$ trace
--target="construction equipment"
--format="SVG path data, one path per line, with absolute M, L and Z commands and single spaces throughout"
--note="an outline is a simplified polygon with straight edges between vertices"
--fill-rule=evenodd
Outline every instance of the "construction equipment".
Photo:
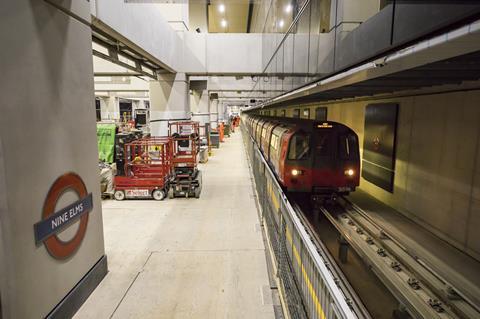
M 192 197 L 199 198 L 201 193 L 202 181 L 201 172 L 197 169 L 198 161 L 198 155 L 200 147 L 199 123 L 194 121 L 169 122 L 169 135 L 173 141 L 173 159 L 174 175 L 171 181 L 168 194 L 169 198 L 180 197 Z
M 174 150 L 172 138 L 168 137 L 152 137 L 135 140 L 124 145 L 124 175 L 119 175 L 115 177 L 115 187 L 114 198 L 117 200 L 122 200 L 126 198 L 152 198 L 156 200 L 163 200 L 166 196 L 170 186 L 170 181 L 173 177 L 174 173 L 173 166 L 173 152 Z

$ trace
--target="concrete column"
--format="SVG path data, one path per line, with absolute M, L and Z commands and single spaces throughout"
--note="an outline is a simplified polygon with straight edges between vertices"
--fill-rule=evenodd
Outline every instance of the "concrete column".
M 100 101 L 101 109 L 101 113 L 102 119 L 107 120 L 116 120 L 120 119 L 119 102 L 118 98 L 115 96 L 111 96 L 107 98 L 101 98 Z
M 102 120 L 106 120 L 107 118 L 107 99 L 103 97 L 99 97 L 98 99 L 100 103 L 101 118 Z
M 200 91 L 192 90 L 190 96 L 190 103 L 192 114 L 192 120 L 199 121 L 201 126 L 202 126 L 210 122 L 210 118 L 209 101 L 208 92 L 206 89 Z
M 152 136 L 166 136 L 168 133 L 168 120 L 187 120 L 191 118 L 190 114 L 189 97 L 189 88 L 187 79 L 185 73 L 177 73 L 175 74 L 166 74 L 159 76 L 159 81 L 152 81 L 149 83 L 150 97 L 150 127 Z
M 225 106 L 224 102 L 219 102 L 218 105 L 218 122 L 225 121 L 226 117 L 225 115 L 226 109 L 226 104 Z
M 90 3 L 86 1 L 55 1 L 56 7 L 44 1 L 0 1 L 1 22 L 0 37 L 5 44 L 0 51 L 2 66 L 0 132 L 0 318 L 71 318 L 87 297 L 107 272 L 103 237 L 102 206 L 100 195 L 94 97 L 92 50 L 92 31 L 90 27 Z M 75 211 L 65 210 L 71 204 Z M 17 82 L 9 79 L 21 79 L 21 85 Z
M 210 109 L 210 121 L 211 127 L 212 129 L 216 129 L 218 124 L 218 108 L 219 100 L 217 99 L 214 99 L 210 100 L 209 111 Z
M 144 109 L 146 108 L 145 101 L 146 100 L 139 100 L 138 103 L 138 108 L 140 109 Z

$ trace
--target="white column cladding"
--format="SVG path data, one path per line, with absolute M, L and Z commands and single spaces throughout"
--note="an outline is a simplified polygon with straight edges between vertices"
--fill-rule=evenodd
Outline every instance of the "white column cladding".
M 110 96 L 105 100 L 105 115 L 102 108 L 102 119 L 113 120 L 119 120 L 120 118 L 119 99 L 115 96 Z M 101 101 L 101 105 L 101 107 L 103 103 Z M 100 100 L 102 101 L 103 99 Z
M 107 105 L 107 98 L 103 97 L 99 97 L 98 99 L 100 103 L 101 119 L 104 120 L 108 119 L 107 112 L 108 114 Z
M 218 108 L 219 100 L 217 99 L 211 99 L 209 108 L 210 110 L 210 121 L 211 127 L 212 129 L 216 129 L 218 124 Z
M 166 136 L 168 133 L 168 120 L 181 120 L 190 119 L 189 92 L 188 82 L 185 73 L 178 73 L 174 74 L 165 74 L 159 75 L 159 81 L 152 81 L 149 83 L 150 95 L 150 120 L 151 136 Z
M 199 122 L 201 126 L 204 126 L 205 124 L 210 122 L 209 102 L 208 89 L 200 90 L 191 90 L 190 99 L 190 105 L 192 113 L 192 120 Z
M 226 120 L 225 114 L 226 110 L 226 106 L 223 101 L 218 103 L 218 109 L 217 107 L 218 113 L 218 121 L 221 122 Z

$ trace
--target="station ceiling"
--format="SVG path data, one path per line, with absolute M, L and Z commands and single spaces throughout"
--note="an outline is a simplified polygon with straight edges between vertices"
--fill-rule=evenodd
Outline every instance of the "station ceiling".
M 248 25 L 251 0 L 213 0 L 207 5 L 208 9 L 207 13 L 208 31 L 212 33 L 243 33 L 248 32 Z M 223 25 L 221 21 L 225 21 Z

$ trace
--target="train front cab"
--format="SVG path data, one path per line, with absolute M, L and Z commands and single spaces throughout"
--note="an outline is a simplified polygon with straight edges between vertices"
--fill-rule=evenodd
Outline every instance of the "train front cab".
M 314 165 L 313 177 L 314 183 L 312 186 L 312 192 L 317 194 L 333 192 L 346 194 L 354 190 L 359 184 L 360 163 L 358 139 L 357 135 L 354 131 L 339 123 L 331 122 L 316 122 L 314 125 L 314 143 L 315 147 L 313 157 Z M 325 184 L 323 181 L 329 181 Z
M 289 134 L 284 134 L 282 143 L 283 147 L 281 163 L 285 163 L 282 168 L 284 179 L 283 183 L 288 191 L 299 192 L 311 192 L 313 183 L 314 183 L 312 166 L 313 162 L 311 154 L 311 142 L 312 144 L 311 134 L 301 129 L 297 129 L 297 130 L 289 132 Z
M 283 183 L 287 190 L 297 192 L 310 192 L 314 194 L 324 194 L 341 193 L 345 194 L 354 190 L 359 183 L 359 172 L 360 166 L 359 162 L 358 141 L 357 135 L 347 127 L 341 124 L 333 122 L 314 122 L 311 130 L 298 129 L 288 139 L 288 152 L 282 153 L 285 165 L 284 170 L 284 179 Z

